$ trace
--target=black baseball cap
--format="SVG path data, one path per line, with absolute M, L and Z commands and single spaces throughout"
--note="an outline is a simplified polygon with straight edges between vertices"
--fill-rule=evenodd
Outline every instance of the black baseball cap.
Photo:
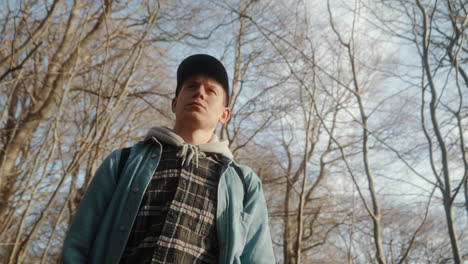
M 212 56 L 205 54 L 196 54 L 188 57 L 183 60 L 179 65 L 177 71 L 177 80 L 176 95 L 177 97 L 184 82 L 195 74 L 204 74 L 214 79 L 220 83 L 223 87 L 226 93 L 226 104 L 228 104 L 230 94 L 228 76 L 226 70 L 224 66 L 219 60 Z

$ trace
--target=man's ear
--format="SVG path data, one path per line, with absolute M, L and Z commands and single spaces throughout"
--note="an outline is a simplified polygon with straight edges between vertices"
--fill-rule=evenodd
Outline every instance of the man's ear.
M 222 113 L 218 121 L 222 124 L 226 124 L 229 119 L 230 119 L 231 113 L 231 109 L 229 107 L 225 107 L 225 108 Z
M 175 97 L 172 99 L 171 106 L 172 112 L 175 113 L 176 106 L 177 102 L 177 97 Z

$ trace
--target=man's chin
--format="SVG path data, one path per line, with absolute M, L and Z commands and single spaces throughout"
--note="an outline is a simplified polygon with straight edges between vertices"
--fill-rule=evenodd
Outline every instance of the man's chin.
M 196 129 L 203 129 L 216 128 L 217 123 L 213 125 L 212 123 L 210 126 L 210 122 L 207 122 L 207 120 L 206 116 L 199 114 L 201 113 L 194 112 L 190 112 L 192 113 L 187 113 L 182 117 L 178 119 L 177 118 L 177 122 L 185 128 Z
M 204 121 L 203 115 L 195 111 L 191 112 L 187 112 L 180 118 L 178 120 L 180 123 L 181 124 L 188 127 L 193 127 L 202 126 L 203 124 L 203 119 Z

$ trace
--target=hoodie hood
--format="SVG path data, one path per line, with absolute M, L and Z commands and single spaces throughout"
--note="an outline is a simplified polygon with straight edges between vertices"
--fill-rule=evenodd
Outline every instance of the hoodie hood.
M 144 140 L 150 139 L 154 139 L 180 148 L 179 152 L 177 153 L 177 157 L 182 158 L 182 168 L 188 165 L 192 159 L 195 159 L 195 163 L 198 168 L 198 160 L 200 152 L 211 153 L 219 154 L 233 161 L 233 156 L 229 148 L 228 141 L 224 140 L 220 141 L 216 135 L 214 134 L 210 141 L 204 144 L 197 145 L 193 145 L 185 142 L 182 137 L 173 132 L 171 128 L 160 126 L 162 127 L 154 127 L 149 130 Z

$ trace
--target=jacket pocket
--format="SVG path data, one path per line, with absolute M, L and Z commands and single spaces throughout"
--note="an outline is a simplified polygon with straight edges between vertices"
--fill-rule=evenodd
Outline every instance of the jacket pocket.
M 247 241 L 247 236 L 251 221 L 251 215 L 245 212 L 241 211 L 239 217 L 240 215 L 240 227 L 239 225 L 240 230 L 242 246 L 242 248 L 244 247 Z

